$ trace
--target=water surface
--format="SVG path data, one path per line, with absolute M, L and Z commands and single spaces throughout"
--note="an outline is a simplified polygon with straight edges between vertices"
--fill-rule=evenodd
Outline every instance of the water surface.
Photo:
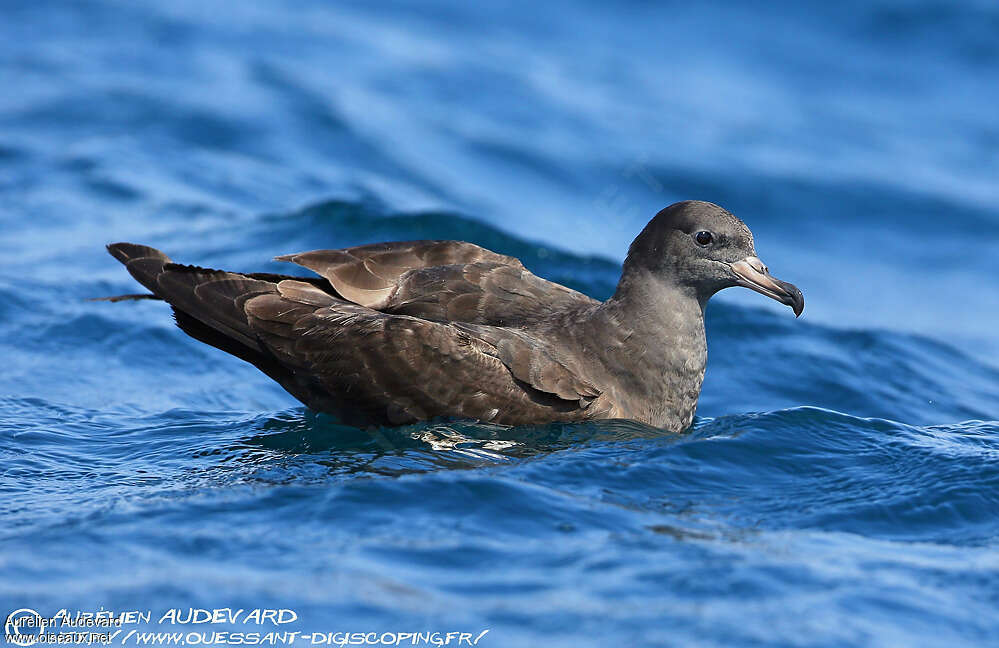
M 117 2 L 6 3 L 0 30 L 0 292 L 0 609 L 58 610 L 287 607 L 297 611 L 299 631 L 488 631 L 479 646 L 665 645 L 984 646 L 999 637 L 999 291 L 994 277 L 999 250 L 999 10 L 992 2 L 727 3 L 502 3 Z M 717 201 L 745 219 L 756 233 L 758 252 L 778 276 L 801 286 L 809 303 L 802 320 L 753 292 L 729 290 L 708 306 L 709 367 L 696 422 L 683 436 L 624 421 L 515 428 L 448 422 L 362 432 L 309 412 L 255 369 L 184 336 L 161 303 L 88 303 L 87 298 L 137 290 L 102 245 L 118 239 L 155 245 L 183 262 L 247 271 L 288 269 L 267 260 L 280 253 L 393 239 L 458 238 L 520 257 L 534 272 L 604 299 L 613 290 L 628 243 L 657 209 L 686 197 Z

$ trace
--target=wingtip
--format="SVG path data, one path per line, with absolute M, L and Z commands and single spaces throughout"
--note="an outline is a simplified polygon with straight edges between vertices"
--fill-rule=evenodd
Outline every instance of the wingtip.
M 110 243 L 106 245 L 106 250 L 115 258 L 123 263 L 127 261 L 128 257 L 125 251 L 125 246 L 131 245 L 124 242 L 117 242 L 115 243 Z
M 126 242 L 107 243 L 106 247 L 107 251 L 114 257 L 123 263 L 127 263 L 132 259 L 148 257 L 159 259 L 167 263 L 171 261 L 169 257 L 157 249 L 148 246 Z

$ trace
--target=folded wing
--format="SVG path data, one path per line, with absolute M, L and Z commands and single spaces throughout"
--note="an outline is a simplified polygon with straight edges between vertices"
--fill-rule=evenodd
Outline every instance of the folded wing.
M 311 408 L 341 414 L 348 422 L 397 424 L 441 416 L 462 417 L 513 424 L 545 418 L 568 420 L 591 418 L 597 408 L 591 406 L 600 393 L 576 368 L 557 361 L 558 354 L 523 329 L 487 325 L 504 319 L 522 321 L 555 305 L 589 305 L 592 299 L 534 276 L 517 261 L 467 243 L 425 242 L 368 246 L 284 257 L 320 272 L 323 278 L 299 278 L 263 273 L 243 274 L 176 264 L 156 249 L 125 243 L 110 245 L 109 249 L 148 290 L 174 307 L 179 326 L 192 336 L 253 363 Z
M 495 253 L 470 243 L 453 241 L 414 241 L 360 246 L 339 250 L 321 250 L 277 257 L 278 260 L 294 262 L 312 270 L 329 281 L 339 296 L 354 303 L 388 313 L 402 314 L 443 322 L 454 321 L 501 326 L 528 324 L 559 310 L 591 306 L 597 303 L 586 295 L 538 277 L 526 269 L 518 259 Z

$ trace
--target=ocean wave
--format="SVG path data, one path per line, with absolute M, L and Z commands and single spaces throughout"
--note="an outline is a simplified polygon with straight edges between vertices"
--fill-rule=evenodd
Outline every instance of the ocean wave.
M 999 253 L 994 65 L 999 9 L 989 0 L 747 5 L 723 0 L 701 3 L 327 3 L 92 1 L 7 4 L 0 26 L 0 72 L 11 91 L 0 97 L 0 551 L 0 599 L 35 608 L 293 607 L 307 630 L 435 628 L 491 628 L 482 645 L 975 645 L 994 642 L 999 447 L 995 259 Z M 181 262 L 244 271 L 305 272 L 270 260 L 276 254 L 389 240 L 461 238 L 522 259 L 533 272 L 603 299 L 613 292 L 629 242 L 657 210 L 688 197 L 718 202 L 749 223 L 760 254 L 777 275 L 802 287 L 809 304 L 801 320 L 749 291 L 726 291 L 708 306 L 709 365 L 695 425 L 679 436 L 625 420 L 512 428 L 455 420 L 364 431 L 309 412 L 254 368 L 183 335 L 162 302 L 106 303 L 85 300 L 138 289 L 102 246 L 117 239 L 155 245 Z

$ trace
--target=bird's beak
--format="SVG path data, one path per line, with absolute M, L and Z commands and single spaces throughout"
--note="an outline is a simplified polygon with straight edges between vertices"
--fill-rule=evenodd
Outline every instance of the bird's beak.
M 740 261 L 729 264 L 736 277 L 737 284 L 751 289 L 767 296 L 791 307 L 796 317 L 800 315 L 804 307 L 804 300 L 803 295 L 797 287 L 790 283 L 778 280 L 770 275 L 768 269 L 759 258 L 752 256 Z

